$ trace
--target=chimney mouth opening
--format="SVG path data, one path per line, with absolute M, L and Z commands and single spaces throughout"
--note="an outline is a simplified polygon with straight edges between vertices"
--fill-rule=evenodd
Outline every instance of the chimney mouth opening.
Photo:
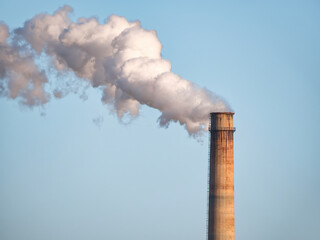
M 232 112 L 211 112 L 210 115 L 221 114 L 233 115 L 236 113 Z

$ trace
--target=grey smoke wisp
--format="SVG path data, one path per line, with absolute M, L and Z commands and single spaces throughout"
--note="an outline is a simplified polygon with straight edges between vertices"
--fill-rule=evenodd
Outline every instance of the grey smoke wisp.
M 68 6 L 64 6 L 52 14 L 40 14 L 25 22 L 23 27 L 13 30 L 10 37 L 8 27 L 4 24 L 0 24 L 0 94 L 7 97 L 20 99 L 22 103 L 31 106 L 46 104 L 53 97 L 60 98 L 64 96 L 64 89 L 57 89 L 49 90 L 48 83 L 55 80 L 46 76 L 46 73 L 37 66 L 35 59 L 43 54 L 47 56 L 50 60 L 48 64 L 59 72 L 72 72 L 78 77 L 78 81 L 87 81 L 92 87 L 101 89 L 102 95 L 102 102 L 111 106 L 120 119 L 127 115 L 134 117 L 138 116 L 140 108 L 143 104 L 161 111 L 159 119 L 160 126 L 167 127 L 170 122 L 178 122 L 185 127 L 190 135 L 197 136 L 207 129 L 209 122 L 208 113 L 217 111 L 221 112 L 230 111 L 228 104 L 210 91 L 182 78 L 178 75 L 171 72 L 171 63 L 161 57 L 162 46 L 155 31 L 146 30 L 142 28 L 139 21 L 129 22 L 123 17 L 112 15 L 104 24 L 100 24 L 96 18 L 80 18 L 75 22 L 70 19 L 68 15 L 73 9 Z
M 0 22 L 0 95 L 9 97 L 14 99 L 20 97 L 22 103 L 28 105 L 39 105 L 47 103 L 50 95 L 44 90 L 44 86 L 48 81 L 44 72 L 39 70 L 35 64 L 33 56 L 29 51 L 24 51 L 24 49 L 16 45 L 9 45 L 6 41 L 9 36 L 8 27 Z

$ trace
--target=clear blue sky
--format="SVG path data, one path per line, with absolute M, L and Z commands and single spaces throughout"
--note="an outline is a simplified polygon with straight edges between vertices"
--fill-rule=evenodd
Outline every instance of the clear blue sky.
M 235 202 L 236 240 L 314 240 L 320 237 L 320 123 L 320 5 L 319 1 L 115 1 L 8 1 L 0 0 L 0 19 L 10 26 L 11 30 L 22 25 L 24 21 L 41 12 L 52 12 L 66 3 L 74 8 L 74 18 L 96 16 L 102 21 L 113 13 L 131 20 L 140 20 L 144 28 L 156 30 L 163 47 L 163 57 L 171 61 L 174 72 L 189 80 L 206 87 L 225 98 L 235 111 Z M 61 100 L 53 100 L 42 109 L 37 108 L 31 109 L 21 107 L 16 101 L 0 98 L 0 240 L 103 240 L 178 240 L 197 240 L 206 238 L 208 144 L 207 135 L 202 145 L 188 136 L 187 132 L 180 126 L 173 124 L 167 129 L 158 128 L 156 120 L 160 112 L 144 107 L 140 117 L 128 125 L 123 125 L 101 104 L 99 92 L 91 89 L 88 93 L 88 100 L 84 101 L 77 95 L 70 95 Z M 104 120 L 100 128 L 93 123 L 93 119 L 101 116 Z

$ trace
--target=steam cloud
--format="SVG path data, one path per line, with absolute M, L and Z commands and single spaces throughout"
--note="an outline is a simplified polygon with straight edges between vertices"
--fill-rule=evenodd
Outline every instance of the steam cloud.
M 102 102 L 111 106 L 121 120 L 126 115 L 137 117 L 142 104 L 160 110 L 159 125 L 166 128 L 170 122 L 178 122 L 183 125 L 191 136 L 197 136 L 207 129 L 209 122 L 208 113 L 213 112 L 231 111 L 226 102 L 205 88 L 201 88 L 171 72 L 171 63 L 161 57 L 162 46 L 155 32 L 143 29 L 138 21 L 129 22 L 123 17 L 112 15 L 104 24 L 100 24 L 95 18 L 81 18 L 74 22 L 69 18 L 68 13 L 72 12 L 72 7 L 64 6 L 52 14 L 40 14 L 25 22 L 23 27 L 14 30 L 10 38 L 8 26 L 0 23 L 0 94 L 13 99 L 18 98 L 24 104 L 31 106 L 43 105 L 49 101 L 52 96 L 59 98 L 65 96 L 65 89 L 59 89 L 49 90 L 47 77 L 44 70 L 40 70 L 34 61 L 43 54 L 50 58 L 49 65 L 53 67 L 59 72 L 67 72 L 71 71 L 78 77 L 78 81 L 88 81 L 92 87 L 102 89 Z

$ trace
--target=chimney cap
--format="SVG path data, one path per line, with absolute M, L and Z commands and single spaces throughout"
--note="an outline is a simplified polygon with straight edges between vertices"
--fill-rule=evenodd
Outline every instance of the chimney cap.
M 211 112 L 210 115 L 221 114 L 233 115 L 236 113 L 232 112 Z

